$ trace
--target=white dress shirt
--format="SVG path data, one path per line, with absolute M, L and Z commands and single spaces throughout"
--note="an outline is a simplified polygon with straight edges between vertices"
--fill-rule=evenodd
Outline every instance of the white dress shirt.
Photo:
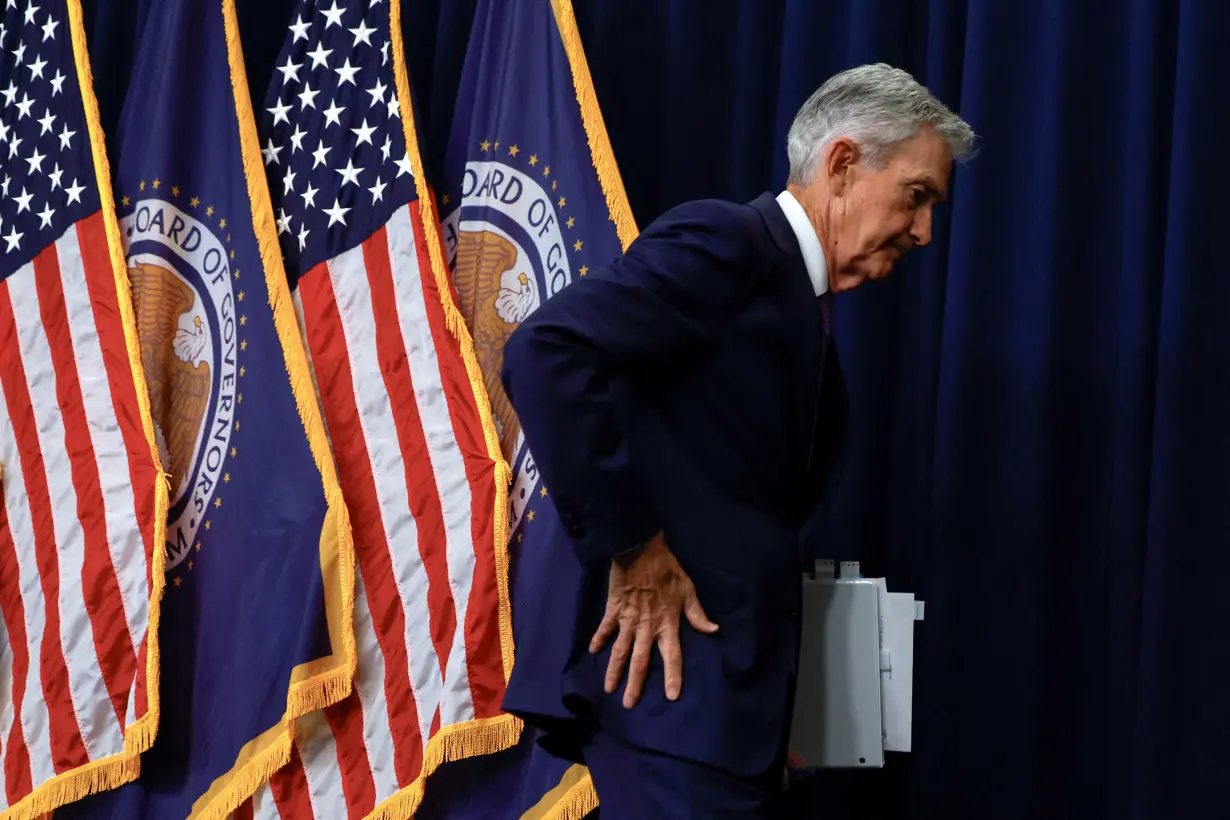
M 805 264 L 817 298 L 828 291 L 827 262 L 817 234 L 802 206 L 789 190 L 783 190 L 776 199 L 797 237 Z

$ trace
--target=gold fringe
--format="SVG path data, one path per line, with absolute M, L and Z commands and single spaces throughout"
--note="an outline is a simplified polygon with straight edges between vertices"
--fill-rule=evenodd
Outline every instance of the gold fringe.
M 608 210 L 622 245 L 625 250 L 637 236 L 638 232 L 611 146 L 594 88 L 573 12 L 572 0 L 551 0 L 553 11 L 572 73 L 574 87 L 594 166 L 607 202 Z
M 31 820 L 47 814 L 57 808 L 81 799 L 92 794 L 120 787 L 137 779 L 140 773 L 140 755 L 125 752 L 94 761 L 70 771 L 55 776 L 0 815 L 3 820 Z
M 471 721 L 443 727 L 428 743 L 419 777 L 411 784 L 401 789 L 376 807 L 364 820 L 401 820 L 412 817 L 422 802 L 427 778 L 444 763 L 481 755 L 498 753 L 512 747 L 519 741 L 524 722 L 512 715 L 504 714 L 496 717 Z
M 588 773 L 568 790 L 558 803 L 543 815 L 542 820 L 581 820 L 591 812 L 598 808 L 599 804 L 598 796 L 591 777 Z
M 190 817 L 194 820 L 224 820 L 290 759 L 295 719 L 343 700 L 350 694 L 358 661 L 353 625 L 354 589 L 354 545 L 348 509 L 343 500 L 296 317 L 274 225 L 273 209 L 259 152 L 258 135 L 248 90 L 234 0 L 222 0 L 227 53 L 253 227 L 261 256 L 270 305 L 300 419 L 322 481 L 327 511 L 321 535 L 320 561 L 324 579 L 326 615 L 334 655 L 296 667 L 288 690 L 287 709 L 280 722 L 248 745 L 240 753 L 236 765 L 195 802 Z
M 146 713 L 125 729 L 125 750 L 60 774 L 43 783 L 2 814 L 0 818 L 18 820 L 38 817 L 94 793 L 115 788 L 135 780 L 140 774 L 140 754 L 152 747 L 160 717 L 160 645 L 158 640 L 161 604 L 165 587 L 165 544 L 169 499 L 169 489 L 156 446 L 148 389 L 143 369 L 122 241 L 112 194 L 112 184 L 100 114 L 94 91 L 80 0 L 66 0 L 76 73 L 82 98 L 118 304 L 141 422 L 151 462 L 157 473 L 154 491 L 154 522 L 151 579 L 146 632 Z

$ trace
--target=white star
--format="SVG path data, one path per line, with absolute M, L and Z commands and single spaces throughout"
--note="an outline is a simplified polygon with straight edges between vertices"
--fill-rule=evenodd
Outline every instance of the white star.
M 391 138 L 387 133 L 385 140 L 381 148 L 383 162 L 388 160 L 390 156 L 391 142 Z
M 76 178 L 74 178 L 73 185 L 69 186 L 65 190 L 68 195 L 68 204 L 72 204 L 74 201 L 80 203 L 81 194 L 86 188 L 77 184 Z
M 38 213 L 41 221 L 40 228 L 46 228 L 50 226 L 50 222 L 55 212 L 50 206 L 49 202 L 45 204 L 44 210 Z
M 372 99 L 369 107 L 384 103 L 384 95 L 387 88 L 378 78 L 378 80 L 375 86 L 366 92 L 371 95 Z
M 17 213 L 19 214 L 24 211 L 30 210 L 29 203 L 33 196 L 33 194 L 28 194 L 25 186 L 23 186 L 21 195 L 12 198 L 18 203 Z
M 271 108 L 265 109 L 274 115 L 273 125 L 277 125 L 280 122 L 284 122 L 289 123 L 288 113 L 291 109 L 290 104 L 283 104 L 279 97 L 277 105 Z
M 0 194 L 6 197 L 8 196 L 8 189 L 11 181 L 10 177 L 6 174 L 2 182 L 0 182 Z
M 341 26 L 341 18 L 345 9 L 339 9 L 336 0 L 334 1 L 332 8 L 328 10 L 321 10 L 322 14 L 327 18 L 326 29 L 335 25 Z
M 291 216 L 287 214 L 284 208 L 280 208 L 277 220 L 277 230 L 279 235 L 290 231 Z
M 36 24 L 34 17 L 39 8 L 31 3 L 26 7 L 24 23 L 34 25 Z
M 320 92 L 317 90 L 311 90 L 310 85 L 305 82 L 303 91 L 298 96 L 301 102 L 301 111 L 309 107 L 315 108 L 314 97 Z
M 349 208 L 342 208 L 337 198 L 335 198 L 335 202 L 333 207 L 324 209 L 324 213 L 328 214 L 330 217 L 327 227 L 332 227 L 334 224 L 339 223 L 346 226 L 345 214 L 352 210 Z
M 25 160 L 29 165 L 29 173 L 32 174 L 36 172 L 42 173 L 41 170 L 41 163 L 46 157 L 46 155 L 41 155 L 36 147 L 32 155 Z
M 303 64 L 292 62 L 291 58 L 288 54 L 285 65 L 277 66 L 277 70 L 283 74 L 283 84 L 287 83 L 292 80 L 299 81 L 298 72 Z
M 10 252 L 18 248 L 20 241 L 24 234 L 17 232 L 15 226 L 12 226 L 9 234 L 4 237 L 5 241 L 9 244 L 5 252 Z
M 16 8 L 16 0 L 6 0 L 6 9 L 12 9 Z
M 375 127 L 369 127 L 365 117 L 361 127 L 349 129 L 357 135 L 356 147 L 364 143 L 373 144 L 371 140 L 371 135 L 378 129 Z
M 303 21 L 301 14 L 298 21 L 290 25 L 289 28 L 294 35 L 292 42 L 297 42 L 301 39 L 308 40 L 308 32 L 311 24 Z
M 21 65 L 23 61 L 26 46 L 24 42 L 20 42 L 18 46 L 14 51 L 16 59 L 16 65 Z
M 361 20 L 358 28 L 350 28 L 349 31 L 354 35 L 354 46 L 356 49 L 360 42 L 367 44 L 369 47 L 373 45 L 370 40 L 371 34 L 376 32 L 378 29 L 366 27 L 365 22 Z
M 40 136 L 46 134 L 52 130 L 52 125 L 57 117 L 50 112 L 50 108 L 46 109 L 44 117 L 38 120 L 41 126 Z
M 9 134 L 10 127 L 2 122 L 0 122 L 0 143 L 7 141 Z
M 29 98 L 28 94 L 22 93 L 23 100 L 17 104 L 19 111 L 18 119 L 20 120 L 30 115 L 30 109 L 35 102 Z
M 354 75 L 359 72 L 360 67 L 351 66 L 348 56 L 343 65 L 333 70 L 338 74 L 339 79 L 338 84 L 339 88 L 347 83 L 354 85 Z
M 65 124 L 62 129 L 61 133 L 58 135 L 61 145 L 61 150 L 68 150 L 71 146 L 71 140 L 76 132 L 68 129 L 67 124 Z
M 299 244 L 301 252 L 306 247 L 306 238 L 310 232 L 305 224 L 301 229 L 298 235 Z
M 340 114 L 345 111 L 345 107 L 339 106 L 335 103 L 323 112 L 326 120 L 326 126 L 333 124 L 337 124 L 340 125 Z
M 43 78 L 42 72 L 48 61 L 36 57 L 35 61 L 27 66 L 31 73 L 31 81 L 35 78 Z
M 324 163 L 328 153 L 331 148 L 325 145 L 323 139 L 319 141 L 318 148 L 313 153 L 314 160 L 313 169 Z
M 340 190 L 348 183 L 358 185 L 358 175 L 365 169 L 361 167 L 356 168 L 353 164 L 353 159 L 348 159 L 345 169 L 333 169 L 342 176 L 342 181 L 338 189 Z
M 321 41 L 317 46 L 316 50 L 311 52 L 307 52 L 307 56 L 311 57 L 313 62 L 312 68 L 323 67 L 327 67 L 327 57 L 332 53 L 332 49 L 325 49 Z
M 302 141 L 307 132 L 301 129 L 300 125 L 296 123 L 294 132 L 291 136 L 292 148 L 292 155 L 295 151 L 302 150 Z
M 390 41 L 386 40 L 382 45 L 381 49 L 382 59 L 381 66 L 386 65 L 388 61 L 389 57 L 389 53 Z
M 17 153 L 18 147 L 23 140 L 19 137 L 14 136 L 9 143 L 10 148 L 9 153 L 9 159 L 13 158 Z
M 51 80 L 52 90 L 52 96 L 62 93 L 62 87 L 66 77 L 57 67 L 55 75 Z
M 378 201 L 382 201 L 383 192 L 387 185 L 387 183 L 382 182 L 378 175 L 376 184 L 368 188 L 373 197 L 373 204 Z
M 280 164 L 278 156 L 283 146 L 275 146 L 270 137 L 267 141 L 266 147 L 262 149 L 262 154 L 266 165 L 275 164 Z
M 3 45 L 3 41 L 7 34 L 6 26 L 0 21 L 0 47 L 4 46 Z
M 60 21 L 53 21 L 49 14 L 46 22 L 42 28 L 43 34 L 43 41 L 54 39 L 56 27 L 57 27 Z
M 49 175 L 51 182 L 51 190 L 55 190 L 61 186 L 61 177 L 63 173 L 57 162 L 54 167 L 54 169 Z
M 316 207 L 314 203 L 314 197 L 319 189 L 314 188 L 309 181 L 309 183 L 302 195 L 306 207 Z
M 398 178 L 403 175 L 409 175 L 413 178 L 413 172 L 409 158 L 408 151 L 404 156 L 395 163 L 399 169 L 396 178 Z
M 399 101 L 395 93 L 390 95 L 390 98 L 387 104 L 389 118 L 399 117 L 400 112 Z
M 284 195 L 288 195 L 294 191 L 294 180 L 296 175 L 292 167 L 288 167 L 283 179 L 284 191 Z
M 14 81 L 10 81 L 9 87 L 0 91 L 0 94 L 3 94 L 5 98 L 5 105 L 8 106 L 14 103 L 18 89 Z

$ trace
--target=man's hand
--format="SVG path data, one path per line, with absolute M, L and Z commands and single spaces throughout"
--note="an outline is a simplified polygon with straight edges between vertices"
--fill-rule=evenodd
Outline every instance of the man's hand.
M 682 683 L 682 663 L 679 635 L 681 611 L 695 629 L 707 634 L 716 633 L 718 626 L 710 622 L 699 602 L 693 584 L 669 550 L 660 532 L 626 568 L 613 561 L 610 576 L 607 607 L 603 619 L 590 644 L 591 653 L 599 652 L 617 628 L 619 633 L 612 650 L 605 679 L 605 692 L 612 693 L 617 689 L 626 663 L 631 659 L 623 701 L 624 708 L 631 709 L 640 697 L 649 668 L 652 645 L 656 643 L 664 661 L 666 696 L 673 701 L 679 697 Z

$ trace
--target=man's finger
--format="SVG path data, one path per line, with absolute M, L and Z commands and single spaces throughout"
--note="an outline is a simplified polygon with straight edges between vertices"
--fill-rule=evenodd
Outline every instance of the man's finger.
M 619 612 L 616 606 L 608 605 L 602 621 L 591 639 L 589 649 L 590 653 L 599 653 L 619 625 Z
M 643 689 L 644 682 L 649 670 L 651 650 L 653 645 L 653 630 L 651 624 L 643 619 L 636 631 L 634 646 L 628 671 L 627 682 L 623 699 L 623 704 L 626 709 L 632 709 L 638 700 Z
M 621 626 L 618 637 L 613 645 L 604 683 L 604 689 L 607 694 L 613 693 L 617 689 L 631 648 L 634 635 L 633 625 L 629 622 L 624 622 Z
M 665 682 L 665 692 L 668 699 L 672 701 L 677 700 L 680 694 L 682 681 L 682 654 L 678 634 L 679 624 L 677 619 L 663 625 L 658 637 L 658 646 L 664 662 Z
M 711 634 L 718 630 L 718 625 L 710 621 L 704 611 L 696 595 L 694 587 L 689 585 L 685 598 L 683 611 L 690 625 L 702 633 Z

